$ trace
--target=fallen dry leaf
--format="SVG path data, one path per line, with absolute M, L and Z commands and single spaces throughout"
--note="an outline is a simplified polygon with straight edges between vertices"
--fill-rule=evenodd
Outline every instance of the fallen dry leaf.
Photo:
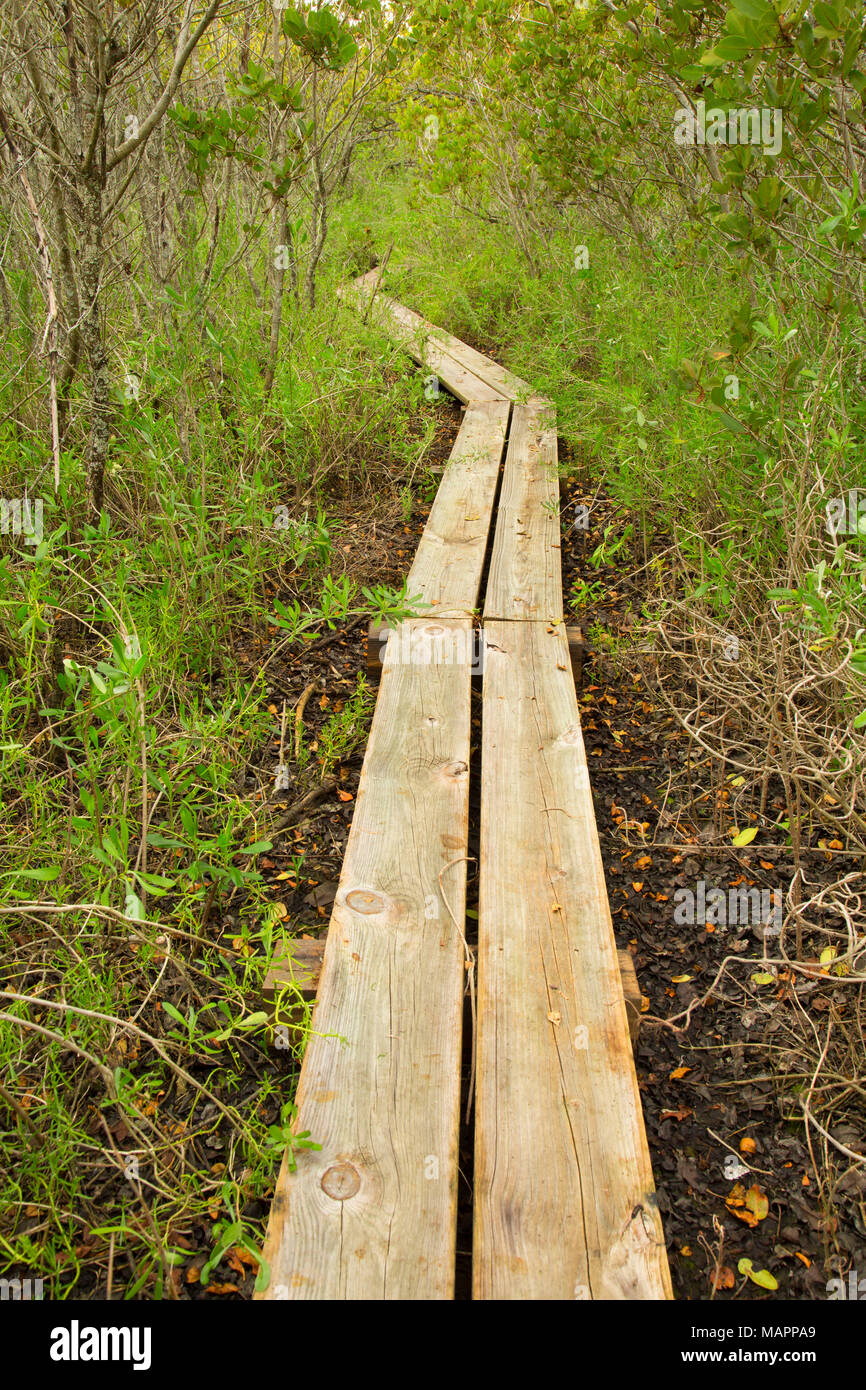
M 659 1119 L 661 1121 L 668 1119 L 683 1120 L 693 1113 L 693 1109 L 683 1106 L 675 1110 L 671 1109 L 667 1109 L 660 1112 Z
M 229 1251 L 226 1257 L 229 1267 L 245 1278 L 248 1268 L 258 1269 L 259 1262 L 250 1251 L 241 1246 L 236 1246 Z

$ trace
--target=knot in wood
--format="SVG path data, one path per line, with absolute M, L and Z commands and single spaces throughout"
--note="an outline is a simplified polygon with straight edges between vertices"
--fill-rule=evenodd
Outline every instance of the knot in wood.
M 375 914 L 383 911 L 386 905 L 383 897 L 378 894 L 365 890 L 351 890 L 346 896 L 346 905 L 354 911 L 366 915 Z
M 355 1195 L 360 1187 L 360 1177 L 354 1166 L 347 1162 L 340 1162 L 329 1167 L 322 1176 L 320 1185 L 327 1195 L 338 1201 L 343 1201 Z

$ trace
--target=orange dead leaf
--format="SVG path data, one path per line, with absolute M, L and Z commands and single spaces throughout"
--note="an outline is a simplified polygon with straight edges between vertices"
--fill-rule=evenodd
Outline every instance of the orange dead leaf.
M 241 1246 L 236 1246 L 231 1249 L 226 1257 L 228 1263 L 231 1268 L 242 1276 L 246 1276 L 247 1268 L 258 1269 L 259 1261 L 249 1250 Z
M 669 1079 L 672 1080 L 677 1080 L 681 1079 L 693 1069 L 687 1066 L 681 1066 L 674 1069 L 670 1074 Z

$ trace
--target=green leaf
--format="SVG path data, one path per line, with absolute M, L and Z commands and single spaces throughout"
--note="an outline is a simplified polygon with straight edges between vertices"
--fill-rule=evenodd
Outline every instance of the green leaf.
M 750 19 L 759 20 L 772 16 L 774 12 L 766 0 L 732 0 L 733 8 L 739 13 Z
M 251 845 L 242 847 L 236 853 L 247 855 L 256 855 L 268 851 L 272 849 L 272 842 L 268 841 L 258 841 Z
M 758 1286 L 771 1291 L 778 1291 L 778 1282 L 772 1274 L 766 1270 L 755 1271 L 751 1260 L 743 1256 L 738 1263 L 738 1273 L 748 1275 L 749 1279 Z
M 107 831 L 102 835 L 102 845 L 107 853 L 120 862 L 124 862 L 125 857 L 122 852 L 121 848 L 115 837 Z
M 185 848 L 182 842 L 173 837 L 167 836 L 156 830 L 148 830 L 147 837 L 147 843 L 155 847 L 180 848 Z
M 758 827 L 750 827 L 745 829 L 735 836 L 732 842 L 733 847 L 743 847 L 748 845 L 754 840 L 758 832 Z
M 142 872 L 137 876 L 150 887 L 157 888 L 155 887 L 171 888 L 174 884 L 174 880 L 166 877 L 162 875 L 150 872 L 146 873 Z
M 840 21 L 831 5 L 818 1 L 814 6 L 813 12 L 815 21 L 814 32 L 820 38 L 836 38 L 841 36 Z
M 255 1255 L 259 1262 L 259 1267 L 254 1287 L 255 1292 L 259 1293 L 264 1291 L 268 1287 L 270 1280 L 270 1267 L 260 1251 L 255 1247 L 251 1245 L 246 1247 Z
M 723 61 L 740 61 L 748 57 L 754 51 L 754 44 L 749 40 L 743 37 L 735 35 L 724 35 L 715 46 L 714 51 L 717 57 Z
M 44 882 L 54 881 L 60 874 L 60 866 L 54 866 L 54 867 L 31 870 L 19 870 L 17 875 Z

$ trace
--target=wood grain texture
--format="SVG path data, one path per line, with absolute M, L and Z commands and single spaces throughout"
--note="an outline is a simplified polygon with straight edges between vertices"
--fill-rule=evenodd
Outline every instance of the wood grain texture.
M 549 412 L 542 408 L 514 405 L 484 606 L 484 620 L 508 619 L 561 621 L 562 615 L 561 549 L 556 429 L 549 427 Z
M 524 381 L 466 343 L 431 323 L 422 316 L 391 298 L 380 293 L 376 298 L 376 305 L 381 317 L 379 321 L 385 323 L 390 319 L 392 330 L 434 344 L 468 372 L 502 397 L 511 401 L 526 401 L 533 396 L 532 388 Z
M 385 329 L 393 332 L 401 329 L 415 336 L 429 336 L 456 362 L 506 399 L 555 413 L 554 405 L 546 398 L 536 394 L 528 383 L 495 361 L 443 329 L 436 326 L 381 291 L 382 276 L 379 268 L 374 268 L 337 291 L 340 296 L 354 299 L 360 308 L 374 299 L 377 319 Z
M 478 603 L 484 562 L 510 408 L 506 400 L 468 407 L 441 481 L 408 578 L 408 594 L 421 596 L 434 615 L 458 617 L 472 614 Z
M 463 928 L 465 908 L 470 726 L 470 675 L 467 661 L 455 659 L 455 651 L 470 651 L 471 621 L 402 624 L 389 641 L 346 854 L 327 939 L 313 1027 L 298 1086 L 298 1131 L 309 1130 L 322 1151 L 299 1153 L 294 1175 L 284 1163 L 278 1181 L 264 1254 L 272 1269 L 266 1299 L 447 1299 L 453 1297 L 464 948 L 445 901 Z
M 475 1179 L 474 1296 L 480 1299 L 658 1299 L 672 1296 L 663 1235 L 654 1191 L 567 645 L 563 633 L 538 622 L 488 622 L 484 688 Z
M 467 405 L 503 400 L 503 394 L 473 372 L 463 360 L 458 360 L 445 346 L 441 333 L 420 316 L 380 292 L 376 294 L 379 272 L 375 269 L 348 285 L 339 287 L 338 294 L 363 311 L 366 302 L 373 301 L 372 319 L 420 365 L 427 367 L 456 398 Z

